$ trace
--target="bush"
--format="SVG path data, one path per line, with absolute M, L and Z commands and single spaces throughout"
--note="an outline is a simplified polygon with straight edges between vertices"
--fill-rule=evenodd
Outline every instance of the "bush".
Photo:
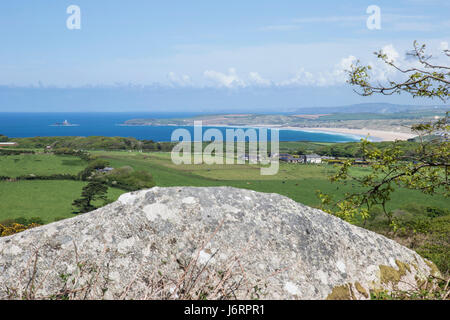
M 118 168 L 107 174 L 97 175 L 95 179 L 106 183 L 110 186 L 119 188 L 128 191 L 134 191 L 153 187 L 155 184 L 153 180 L 152 176 L 149 172 L 145 171 L 134 171 L 131 167 L 127 166 L 126 167 Z
M 28 218 L 21 217 L 14 219 L 14 222 L 21 225 L 28 226 L 33 224 L 42 225 L 44 224 L 44 221 L 39 217 L 34 217 Z
M 427 231 L 427 238 L 424 244 L 419 247 L 416 251 L 424 257 L 434 262 L 441 272 L 445 274 L 450 274 L 450 215 L 446 215 L 446 216 L 430 219 L 430 223 Z
M 429 207 L 415 203 L 410 203 L 393 213 L 393 217 L 396 225 L 396 230 L 394 231 L 382 212 L 376 208 L 371 209 L 371 215 L 364 227 L 368 229 L 382 234 L 393 239 L 414 250 L 422 256 L 432 261 L 439 269 L 444 274 L 450 274 L 450 214 L 449 210 L 445 208 Z
M 86 168 L 79 173 L 78 176 L 79 179 L 84 181 L 88 179 L 92 174 L 94 172 L 99 169 L 103 169 L 109 165 L 109 161 L 102 159 L 94 159 L 96 160 L 91 160 Z
M 132 150 L 155 151 L 170 151 L 175 144 L 172 142 L 155 142 L 151 140 L 138 140 L 134 138 L 93 136 L 87 137 L 77 137 L 72 136 L 68 137 L 43 137 L 21 138 L 15 138 L 12 140 L 19 143 L 22 148 L 44 148 L 47 146 L 51 145 L 54 150 L 64 149 L 69 150 L 106 150 L 110 151 L 119 150 Z
M 30 175 L 25 175 L 16 177 L 15 179 L 18 180 L 78 180 L 78 178 L 76 175 L 68 174 L 54 174 L 46 176 L 45 175 L 41 175 L 29 174 Z
M 108 188 L 105 183 L 98 181 L 90 181 L 87 185 L 83 187 L 81 197 L 73 201 L 72 205 L 77 208 L 78 208 L 79 212 L 77 213 L 84 213 L 92 211 L 98 208 L 92 202 L 99 200 L 107 201 L 106 195 L 107 195 Z
M 11 235 L 39 226 L 39 224 L 33 223 L 32 223 L 28 225 L 24 225 L 17 223 L 12 223 L 11 225 L 7 225 L 7 226 L 0 224 L 0 237 L 10 236 Z
M 10 227 L 15 224 L 20 224 L 26 226 L 28 226 L 34 224 L 43 225 L 44 223 L 44 221 L 39 217 L 23 218 L 25 217 L 19 217 L 17 218 L 12 219 L 8 219 L 1 221 L 0 220 L 0 224 L 4 226 Z
M 36 153 L 32 150 L 22 150 L 10 149 L 6 149 L 0 148 L 0 156 L 16 155 L 27 154 L 33 154 Z
M 69 148 L 57 148 L 59 149 L 54 149 L 53 152 L 56 155 L 70 155 L 78 157 L 82 159 L 83 160 L 88 161 L 92 160 L 90 155 L 89 153 L 84 151 L 76 150 Z
M 445 209 L 442 209 L 434 207 L 427 207 L 426 210 L 427 216 L 431 218 L 435 218 L 447 215 L 449 215 L 450 211 Z
M 372 300 L 447 300 L 450 295 L 450 289 L 448 285 L 450 281 L 450 279 L 444 279 L 431 276 L 427 279 L 416 286 L 408 290 L 400 290 L 395 288 L 390 292 L 385 290 L 381 291 L 371 291 L 371 296 L 370 294 Z

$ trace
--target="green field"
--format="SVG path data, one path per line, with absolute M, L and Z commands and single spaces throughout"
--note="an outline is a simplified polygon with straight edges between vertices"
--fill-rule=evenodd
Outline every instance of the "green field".
M 73 210 L 71 204 L 74 199 L 79 198 L 82 187 L 87 183 L 80 181 L 29 181 L 7 182 L 0 182 L 0 221 L 22 217 L 24 218 L 39 217 L 46 223 L 52 222 L 56 219 L 74 217 Z M 108 199 L 115 200 L 125 191 L 109 188 Z
M 148 153 L 113 151 L 103 152 L 93 152 L 91 153 L 109 161 L 111 166 L 117 168 L 128 166 L 136 170 L 144 170 L 151 173 L 156 184 L 163 187 L 176 186 L 230 186 L 270 193 L 278 193 L 304 204 L 316 207 L 320 204 L 316 194 L 317 190 L 338 196 L 342 196 L 347 192 L 355 191 L 355 187 L 350 184 L 337 183 L 333 184 L 327 178 L 337 170 L 332 165 L 306 165 L 285 163 L 281 162 L 278 174 L 271 176 L 261 176 L 259 166 L 246 164 L 242 165 L 176 165 L 171 162 L 170 153 Z M 17 182 L 0 182 L 0 220 L 21 216 L 42 216 L 45 221 L 50 222 L 56 217 L 70 217 L 72 211 L 71 202 L 80 195 L 82 186 L 86 183 L 79 181 L 21 181 Z M 8 156 L 0 157 L 0 175 L 15 176 L 30 174 L 39 174 L 46 175 L 60 173 L 68 173 L 75 174 L 84 168 L 85 162 L 75 157 L 42 154 L 32 155 Z M 417 191 L 398 188 L 389 204 L 389 209 L 395 209 L 403 207 L 411 202 L 444 208 L 449 208 L 449 200 L 442 197 L 426 195 Z M 355 167 L 351 169 L 354 174 L 363 174 L 368 172 L 369 168 Z M 123 191 L 110 188 L 110 199 L 115 200 Z
M 151 174 L 156 185 L 161 187 L 180 186 L 229 186 L 269 193 L 277 193 L 309 206 L 319 207 L 320 203 L 316 194 L 317 190 L 342 199 L 346 192 L 355 192 L 361 190 L 350 183 L 331 183 L 328 178 L 337 170 L 331 164 L 309 165 L 280 162 L 279 172 L 272 176 L 261 176 L 259 165 L 209 165 L 205 164 L 191 165 L 174 165 L 169 152 L 153 152 L 149 153 L 118 151 L 90 151 L 91 155 L 108 161 L 110 166 L 117 168 L 127 167 L 137 171 L 144 170 Z M 392 230 L 383 214 L 379 211 L 374 211 L 364 227 L 386 235 L 406 245 L 435 262 L 444 273 L 449 273 L 449 246 L 448 241 L 450 216 L 447 210 L 450 206 L 449 200 L 441 196 L 430 196 L 417 191 L 399 188 L 393 194 L 387 209 L 393 211 L 403 224 L 402 233 L 392 234 Z M 28 219 L 38 217 L 45 223 L 75 216 L 72 201 L 80 197 L 82 189 L 88 182 L 82 181 L 60 180 L 21 180 L 17 181 L 0 181 L 0 224 L 20 218 Z M 24 154 L 17 156 L 0 156 L 0 175 L 13 177 L 31 174 L 48 175 L 63 173 L 77 174 L 89 164 L 73 156 L 61 156 L 46 154 Z M 108 200 L 113 201 L 126 191 L 109 187 Z M 354 175 L 366 175 L 371 169 L 367 167 L 355 167 L 350 169 Z M 428 216 L 430 208 L 439 214 L 437 218 Z M 302 147 L 300 143 L 292 143 L 289 147 Z M 98 207 L 103 203 L 93 203 Z M 418 238 L 416 230 L 420 232 Z
M 259 167 L 255 165 L 174 165 L 170 159 L 170 153 L 150 153 L 146 154 L 129 152 L 95 152 L 95 154 L 110 161 L 112 167 L 130 166 L 136 170 L 146 170 L 150 172 L 158 186 L 230 186 L 270 193 L 278 193 L 310 206 L 319 206 L 319 201 L 316 195 L 316 190 L 340 196 L 346 192 L 355 191 L 354 186 L 340 183 L 332 184 L 327 177 L 337 170 L 331 165 L 307 165 L 284 163 L 280 163 L 280 168 L 278 174 L 273 176 L 261 176 Z M 395 192 L 392 200 L 389 204 L 389 209 L 396 209 L 412 202 L 445 208 L 449 208 L 449 200 L 439 196 L 429 196 L 414 190 L 400 189 Z M 359 167 L 353 167 L 352 172 L 361 175 L 371 169 Z
M 57 156 L 49 154 L 26 154 L 28 155 L 5 156 L 0 156 L 0 176 L 17 177 L 17 176 L 33 174 L 38 175 L 67 174 L 76 174 L 84 168 L 87 163 L 77 157 L 71 156 Z

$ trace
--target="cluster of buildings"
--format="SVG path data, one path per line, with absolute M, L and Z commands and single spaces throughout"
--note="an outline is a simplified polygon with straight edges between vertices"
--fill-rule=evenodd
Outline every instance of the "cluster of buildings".
M 0 147 L 4 147 L 15 146 L 19 145 L 15 142 L 0 142 Z
M 292 163 L 301 163 L 305 164 L 309 163 L 314 164 L 318 164 L 322 163 L 322 160 L 329 159 L 334 159 L 333 157 L 329 157 L 321 156 L 316 154 L 298 155 L 293 155 L 286 153 L 282 153 L 278 154 L 268 155 L 272 158 L 278 156 L 279 160 L 282 161 Z M 240 157 L 244 160 L 255 163 L 260 162 L 260 160 L 262 160 L 259 155 L 254 155 L 254 156 L 247 154 L 244 155 Z
M 5 147 L 10 147 L 17 146 L 19 145 L 15 142 L 1 142 L 0 140 L 0 148 Z
M 114 170 L 114 168 L 110 167 L 103 167 L 105 168 L 98 169 L 95 171 L 102 173 L 108 173 Z
M 308 164 L 306 163 L 318 164 L 322 163 L 322 159 L 325 158 L 321 156 L 316 154 L 298 155 L 293 155 L 286 153 L 283 153 L 279 154 L 279 160 L 291 163 L 301 163 Z
M 315 164 L 319 164 L 325 162 L 329 164 L 342 164 L 345 159 L 341 159 L 333 157 L 327 156 L 321 156 L 316 154 L 298 155 L 292 155 L 285 153 L 279 155 L 280 162 L 281 161 L 292 163 Z M 364 159 L 353 159 L 352 162 L 353 165 L 365 166 L 369 166 L 370 162 Z

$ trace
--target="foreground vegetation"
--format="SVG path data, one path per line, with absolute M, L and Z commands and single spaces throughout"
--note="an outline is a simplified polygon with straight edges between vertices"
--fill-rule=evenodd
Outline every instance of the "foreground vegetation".
M 20 138 L 9 138 L 2 135 L 2 141 L 12 141 L 17 142 L 20 146 L 0 149 L 0 155 L 19 155 L 26 152 L 28 153 L 38 151 L 49 146 L 53 150 L 74 150 L 101 151 L 132 151 L 155 152 L 170 152 L 176 143 L 168 142 L 154 142 L 151 140 L 140 140 L 130 137 L 125 138 L 121 137 L 44 137 Z M 285 142 L 281 141 L 279 145 L 280 152 L 284 153 L 301 154 L 316 153 L 323 156 L 340 157 L 351 157 L 355 158 L 363 156 L 360 142 L 336 143 L 297 141 L 293 141 Z M 414 156 L 416 148 L 419 144 L 418 141 L 400 141 L 397 145 L 407 156 Z M 390 142 L 378 142 L 373 144 L 383 151 L 390 146 Z M 268 151 L 272 147 L 268 142 Z M 227 147 L 224 144 L 224 153 Z M 205 142 L 204 147 L 209 143 Z

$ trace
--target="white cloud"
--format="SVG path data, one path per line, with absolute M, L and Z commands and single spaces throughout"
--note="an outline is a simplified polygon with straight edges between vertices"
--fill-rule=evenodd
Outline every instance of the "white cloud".
M 269 80 L 265 79 L 260 76 L 258 72 L 250 72 L 249 75 L 249 80 L 251 84 L 254 84 L 258 86 L 269 86 L 273 83 Z
M 370 64 L 376 69 L 373 80 L 385 80 L 388 76 L 396 80 L 397 74 L 391 67 L 377 61 L 372 52 L 382 49 L 392 58 L 404 68 L 413 62 L 405 58 L 404 53 L 411 50 L 414 38 L 388 41 L 370 38 L 366 39 L 325 42 L 276 43 L 254 46 L 230 47 L 212 46 L 198 46 L 187 48 L 177 48 L 175 54 L 158 57 L 148 57 L 137 59 L 120 59 L 96 61 L 81 69 L 70 69 L 74 74 L 67 83 L 74 86 L 89 83 L 96 84 L 100 83 L 113 84 L 118 81 L 147 85 L 156 83 L 176 87 L 180 86 L 200 88 L 207 87 L 239 88 L 252 86 L 256 87 L 275 86 L 321 86 L 345 83 L 346 75 L 344 71 L 355 56 L 365 65 Z M 8 81 L 12 83 L 20 83 L 20 77 L 26 77 L 36 84 L 39 79 L 47 84 L 60 82 L 65 76 L 61 73 L 43 73 L 28 66 L 27 72 L 10 72 L 11 76 Z M 433 49 L 433 62 L 440 63 L 438 57 L 443 56 L 441 48 L 444 42 L 450 43 L 447 38 L 422 39 L 421 43 L 427 43 L 427 50 Z M 0 65 L 2 70 L 9 66 Z M 234 67 L 229 71 L 228 66 Z M 103 80 L 107 76 L 108 82 Z M 445 55 L 442 59 L 448 59 Z
M 277 84 L 279 86 L 295 86 L 312 85 L 316 84 L 316 80 L 314 76 L 311 72 L 305 71 L 304 67 L 300 68 L 292 78 L 285 80 L 282 81 Z
M 295 76 L 287 80 L 282 81 L 277 84 L 281 86 L 330 86 L 338 84 L 342 84 L 346 82 L 347 78 L 347 71 L 351 70 L 351 66 L 357 60 L 355 56 L 351 55 L 347 57 L 343 58 L 332 68 L 328 70 L 323 70 L 315 73 L 307 71 L 302 67 L 298 71 Z
M 339 64 L 340 70 L 342 70 L 344 72 L 349 71 L 351 70 L 351 66 L 355 63 L 357 59 L 355 56 L 351 55 L 346 58 L 342 58 Z
M 388 61 L 397 62 L 398 59 L 400 55 L 399 54 L 392 44 L 390 44 L 385 46 L 381 49 L 382 53 L 386 54 Z
M 204 73 L 204 77 L 212 81 L 212 82 L 220 87 L 225 87 L 229 88 L 238 87 L 245 87 L 246 83 L 241 79 L 239 77 L 236 72 L 235 68 L 229 68 L 228 73 L 228 74 L 223 73 L 212 70 L 206 70 Z
M 447 50 L 449 49 L 449 45 L 448 42 L 444 41 L 443 40 L 440 44 L 440 50 L 442 51 Z
M 169 72 L 167 75 L 167 77 L 169 81 L 172 86 L 191 86 L 192 84 L 191 78 L 187 75 L 183 75 L 179 76 L 175 73 L 173 72 Z
M 211 70 L 206 70 L 203 74 L 205 78 L 212 82 L 213 86 L 230 88 L 254 86 L 259 87 L 267 87 L 273 84 L 270 80 L 264 78 L 257 72 L 249 72 L 247 77 L 240 77 L 237 73 L 236 68 L 229 68 L 228 74 Z

